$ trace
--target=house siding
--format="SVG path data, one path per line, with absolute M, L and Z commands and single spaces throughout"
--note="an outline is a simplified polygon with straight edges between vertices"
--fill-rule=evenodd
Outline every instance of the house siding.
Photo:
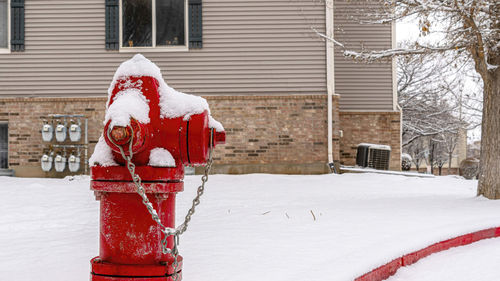
M 377 62 L 368 64 L 354 61 L 344 57 L 341 48 L 335 47 L 335 92 L 341 95 L 340 106 L 340 111 L 389 111 L 394 110 L 393 98 L 393 74 L 392 61 Z M 334 36 L 336 40 L 343 43 L 348 49 L 360 51 L 363 47 L 367 50 L 380 50 L 392 48 L 392 24 L 363 24 L 359 22 L 372 20 L 366 14 L 375 12 L 380 2 L 366 0 L 357 2 L 350 0 L 334 0 L 334 19 L 335 25 Z
M 324 33 L 325 27 L 324 4 L 320 1 L 276 0 L 272 1 L 224 0 L 203 0 L 203 49 L 184 52 L 148 52 L 144 54 L 161 67 L 167 83 L 179 90 L 196 94 L 215 95 L 326 94 L 326 57 L 325 44 L 312 31 L 311 26 Z M 84 1 L 33 0 L 26 2 L 26 51 L 0 55 L 0 96 L 7 97 L 23 96 L 58 97 L 104 96 L 116 67 L 133 54 L 105 50 L 104 0 Z M 366 64 L 357 63 L 343 57 L 341 49 L 337 47 L 335 53 L 335 91 L 342 96 L 339 109 L 350 111 L 364 110 L 381 111 L 393 110 L 392 66 L 390 62 Z M 391 48 L 391 25 L 373 25 L 359 24 L 356 15 L 360 7 L 347 0 L 335 0 L 334 10 L 335 38 L 354 49 L 364 46 L 375 49 Z
M 312 25 L 323 33 L 325 29 L 324 4 L 312 1 L 275 0 L 271 1 L 225 0 L 203 0 L 203 49 L 182 52 L 149 52 L 143 53 L 161 68 L 165 79 L 172 87 L 185 92 L 208 95 L 326 94 L 325 44 L 311 30 Z M 0 96 L 5 97 L 25 96 L 80 97 L 104 96 L 116 68 L 123 61 L 129 58 L 134 54 L 105 50 L 104 0 L 84 1 L 73 0 L 59 1 L 26 0 L 26 51 L 0 55 Z
M 227 143 L 217 148 L 216 171 L 227 173 L 265 172 L 282 173 L 322 173 L 327 171 L 327 125 L 326 44 L 311 29 L 325 32 L 325 5 L 322 1 L 298 0 L 203 0 L 203 48 L 180 52 L 149 52 L 143 53 L 160 67 L 167 83 L 178 90 L 206 97 L 216 118 L 226 127 L 228 134 Z M 83 114 L 89 118 L 90 154 L 101 132 L 107 89 L 115 71 L 119 64 L 134 54 L 105 50 L 104 0 L 79 1 L 75 0 L 26 0 L 26 51 L 0 55 L 0 122 L 8 122 L 14 130 L 9 136 L 9 167 L 21 176 L 44 176 L 39 167 L 39 159 L 43 151 L 39 130 L 43 120 L 50 113 Z M 396 137 L 373 139 L 378 135 L 371 132 L 386 129 L 385 115 L 392 115 L 392 63 L 360 64 L 343 58 L 337 47 L 335 53 L 335 79 L 336 94 L 333 98 L 333 143 L 334 161 L 350 163 L 356 142 L 363 138 L 368 142 L 390 142 L 391 147 L 400 147 Z M 354 22 L 349 22 L 343 13 L 354 11 L 349 3 L 335 0 L 335 37 L 354 49 L 361 43 L 374 48 L 391 47 L 391 26 L 374 26 L 369 29 Z M 365 115 L 361 118 L 340 118 L 338 114 L 378 110 L 380 114 Z M 369 132 L 359 131 L 358 119 L 363 124 L 372 124 Z M 344 142 L 340 136 L 343 129 Z

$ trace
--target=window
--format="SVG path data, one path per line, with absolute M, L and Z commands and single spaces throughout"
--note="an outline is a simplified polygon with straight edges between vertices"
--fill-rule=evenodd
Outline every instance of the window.
M 0 169 L 7 169 L 8 167 L 8 124 L 4 123 L 0 123 Z
M 158 47 L 181 46 L 186 46 L 186 22 L 187 18 L 186 13 L 186 0 L 121 0 L 121 47 L 125 48 L 138 47 Z
M 9 28 L 9 5 L 8 0 L 0 0 L 0 49 L 6 49 L 10 46 L 8 46 Z

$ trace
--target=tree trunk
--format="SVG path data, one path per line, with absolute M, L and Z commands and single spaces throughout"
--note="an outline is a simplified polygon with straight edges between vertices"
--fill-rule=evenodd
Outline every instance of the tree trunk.
M 451 165 L 453 153 L 451 153 L 453 152 L 449 153 L 448 158 L 448 175 L 451 175 Z
M 433 174 L 434 174 L 434 154 L 435 146 L 434 141 L 433 143 L 431 139 L 430 142 L 430 150 L 429 157 L 430 173 Z
M 483 195 L 490 199 L 500 199 L 500 68 L 493 71 L 489 71 L 487 75 L 483 75 L 484 89 L 483 106 L 482 127 L 481 144 L 480 167 L 478 187 L 478 195 Z

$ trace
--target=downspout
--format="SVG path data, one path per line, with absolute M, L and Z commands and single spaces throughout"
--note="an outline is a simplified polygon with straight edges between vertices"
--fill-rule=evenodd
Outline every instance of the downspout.
M 330 40 L 326 40 L 326 72 L 327 94 L 327 104 L 328 138 L 327 142 L 328 146 L 328 165 L 332 171 L 336 172 L 335 167 L 333 164 L 333 140 L 332 142 L 333 134 L 333 122 L 332 118 L 333 112 L 333 108 L 332 99 L 335 91 L 334 62 L 334 43 Z M 326 36 L 330 38 L 334 38 L 334 0 L 325 1 L 326 21 Z
M 401 109 L 398 103 L 397 81 L 397 60 L 394 56 L 391 60 L 392 74 L 392 81 L 393 107 L 393 111 L 401 111 Z M 396 49 L 397 47 L 396 30 L 396 22 L 394 19 L 391 24 L 391 43 L 392 49 Z
M 399 133 L 400 155 L 403 151 L 402 143 L 403 144 L 402 134 L 403 126 L 403 113 L 398 101 L 398 95 L 397 72 L 397 62 L 395 56 L 392 59 L 392 77 L 393 99 L 393 110 L 400 113 L 400 135 Z M 391 34 L 392 48 L 395 49 L 397 48 L 396 27 L 396 22 L 394 19 L 391 24 Z M 401 167 L 401 157 L 400 159 L 400 163 L 399 167 Z

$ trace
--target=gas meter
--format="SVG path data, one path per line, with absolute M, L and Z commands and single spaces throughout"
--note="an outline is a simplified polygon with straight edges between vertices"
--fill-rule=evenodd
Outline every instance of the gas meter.
M 52 169 L 53 157 L 46 154 L 44 154 L 41 158 L 41 167 L 44 172 L 48 172 Z
M 66 138 L 67 129 L 65 125 L 61 124 L 58 124 L 55 131 L 56 139 L 59 142 L 64 142 Z
M 69 135 L 70 139 L 72 142 L 76 142 L 80 141 L 81 137 L 81 127 L 78 125 L 80 124 L 71 124 L 69 130 Z
M 59 154 L 55 156 L 54 162 L 55 170 L 58 172 L 63 172 L 65 170 L 66 162 L 66 157 L 63 156 Z
M 41 130 L 42 136 L 43 141 L 48 142 L 52 141 L 53 135 L 53 126 L 50 124 L 44 124 L 42 127 L 42 132 Z
M 70 155 L 70 157 L 68 159 L 68 167 L 71 172 L 77 172 L 80 168 L 80 157 L 74 155 Z

